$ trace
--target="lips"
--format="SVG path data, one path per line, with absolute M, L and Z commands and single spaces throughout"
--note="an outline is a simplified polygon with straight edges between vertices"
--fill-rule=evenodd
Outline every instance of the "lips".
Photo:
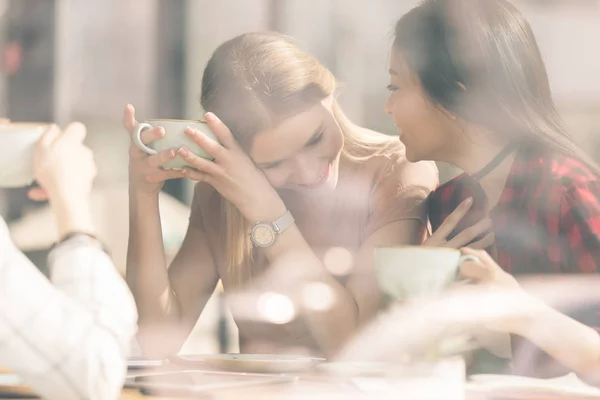
M 331 163 L 328 163 L 326 168 L 324 172 L 320 175 L 314 183 L 308 184 L 302 184 L 298 186 L 300 186 L 307 189 L 313 189 L 317 188 L 327 181 L 331 172 Z

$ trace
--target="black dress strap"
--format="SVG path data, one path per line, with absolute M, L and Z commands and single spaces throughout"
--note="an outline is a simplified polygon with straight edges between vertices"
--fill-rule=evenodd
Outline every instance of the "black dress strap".
M 519 147 L 519 143 L 515 142 L 511 142 L 493 158 L 490 162 L 477 172 L 471 175 L 470 177 L 477 182 L 487 175 L 499 165 L 503 161 Z

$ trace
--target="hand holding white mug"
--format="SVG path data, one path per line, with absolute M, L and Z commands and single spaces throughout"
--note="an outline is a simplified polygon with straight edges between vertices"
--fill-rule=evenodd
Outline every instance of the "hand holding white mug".
M 485 295 L 481 295 L 481 308 L 489 312 L 480 318 L 489 329 L 500 332 L 518 333 L 521 328 L 525 325 L 531 314 L 529 310 L 536 307 L 537 302 L 523 290 L 515 278 L 501 268 L 498 264 L 486 251 L 463 248 L 460 252 L 466 257 L 472 257 L 460 265 L 460 275 L 463 279 L 467 279 L 479 288 Z
M 168 149 L 149 155 L 137 146 L 133 137 L 134 132 L 138 123 L 135 118 L 135 108 L 129 104 L 125 109 L 123 119 L 123 124 L 130 136 L 129 161 L 129 173 L 130 185 L 141 192 L 154 195 L 159 193 L 165 181 L 171 179 L 182 178 L 183 174 L 181 170 L 164 170 L 160 167 L 173 160 L 177 157 L 177 149 Z M 164 137 L 166 132 L 162 126 L 144 130 L 140 135 L 141 141 L 145 146 Z
M 473 203 L 473 198 L 468 198 L 461 203 L 443 222 L 437 230 L 428 238 L 424 241 L 423 246 L 434 247 L 447 247 L 457 249 L 466 246 L 476 249 L 485 249 L 494 244 L 495 238 L 493 232 L 489 233 L 484 237 L 476 242 L 471 244 L 470 243 L 481 234 L 487 231 L 492 226 L 491 219 L 483 219 L 474 225 L 461 232 L 449 241 L 447 238 L 458 225 L 462 219 L 466 216 Z
M 94 229 L 91 216 L 90 208 L 92 184 L 97 172 L 92 151 L 82 143 L 87 133 L 84 125 L 80 123 L 72 123 L 62 132 L 56 125 L 52 125 L 42 136 L 36 146 L 34 157 L 34 167 L 36 180 L 40 186 L 30 190 L 28 194 L 35 201 L 49 200 L 58 220 L 59 233 L 61 237 L 75 231 L 93 233 Z

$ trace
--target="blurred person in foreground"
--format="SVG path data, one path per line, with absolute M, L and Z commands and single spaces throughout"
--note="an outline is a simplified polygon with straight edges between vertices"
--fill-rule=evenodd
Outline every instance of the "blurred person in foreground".
M 404 146 L 396 139 L 355 125 L 344 115 L 337 101 L 337 82 L 331 73 L 312 56 L 299 49 L 288 37 L 275 33 L 245 33 L 218 46 L 205 68 L 202 83 L 201 103 L 208 125 L 222 144 L 188 129 L 187 134 L 216 161 L 199 158 L 185 148 L 168 150 L 150 157 L 132 145 L 130 152 L 130 235 L 128 252 L 127 279 L 136 298 L 140 316 L 139 342 L 148 356 L 161 357 L 177 353 L 194 326 L 220 278 L 227 293 L 254 292 L 247 302 L 228 295 L 227 299 L 240 333 L 240 349 L 246 353 L 287 353 L 332 354 L 347 337 L 379 310 L 380 295 L 374 275 L 372 253 L 375 246 L 422 243 L 426 232 L 423 201 L 437 184 L 437 170 L 432 162 L 409 164 L 404 155 Z M 168 269 L 165 259 L 159 214 L 158 194 L 165 180 L 184 176 L 199 182 L 195 188 L 189 227 L 182 247 Z M 180 156 L 196 168 L 162 171 L 161 164 Z M 258 223 L 281 224 L 285 228 L 258 236 L 251 233 Z M 143 132 L 142 139 L 146 144 L 166 134 L 161 127 Z M 136 124 L 133 106 L 125 109 L 124 124 L 131 134 Z M 266 314 L 260 312 L 262 294 L 273 293 L 284 296 L 267 298 Z M 317 288 L 314 295 L 304 289 Z
M 570 317 L 536 300 L 521 289 L 514 276 L 533 275 L 597 274 L 600 263 L 600 168 L 575 142 L 559 117 L 552 99 L 546 69 L 530 26 L 521 13 L 506 0 L 427 0 L 401 18 L 396 25 L 395 38 L 391 51 L 389 97 L 385 110 L 394 118 L 409 161 L 433 160 L 447 162 L 466 172 L 438 188 L 429 197 L 431 227 L 436 230 L 461 202 L 469 201 L 473 203 L 468 215 L 447 238 L 450 239 L 476 221 L 485 220 L 495 236 L 495 245 L 487 248 L 489 254 L 467 249 L 463 253 L 477 255 L 481 261 L 465 263 L 460 271 L 463 278 L 470 279 L 485 288 L 509 289 L 519 300 L 522 318 L 499 318 L 492 324 L 494 330 L 511 334 L 515 373 L 548 376 L 573 371 L 585 375 L 597 372 L 600 367 L 600 336 L 593 326 L 599 326 L 598 302 L 579 309 Z M 537 350 L 536 360 L 530 359 Z
M 34 160 L 35 175 L 39 186 L 30 190 L 29 197 L 35 201 L 48 200 L 56 217 L 60 239 L 49 255 L 51 282 L 18 250 L 11 240 L 5 222 L 0 220 L 0 332 L 0 365 L 15 372 L 44 399 L 85 399 L 111 400 L 119 397 L 126 372 L 126 360 L 136 329 L 137 317 L 134 300 L 127 286 L 94 234 L 95 230 L 90 209 L 92 183 L 97 171 L 91 150 L 82 144 L 87 130 L 81 123 L 72 123 L 63 132 L 55 125 L 44 133 L 37 145 Z

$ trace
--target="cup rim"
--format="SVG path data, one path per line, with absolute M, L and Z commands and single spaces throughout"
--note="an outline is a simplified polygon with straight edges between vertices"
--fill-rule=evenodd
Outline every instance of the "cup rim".
M 48 128 L 53 125 L 51 124 L 53 123 L 43 122 L 10 122 L 6 124 L 0 124 L 0 129 L 4 129 L 4 128 L 8 129 L 12 127 L 19 128 Z
M 374 248 L 375 250 L 380 249 L 408 249 L 412 250 L 433 251 L 443 251 L 455 253 L 458 252 L 460 253 L 460 250 L 446 247 L 433 247 L 414 245 L 392 245 L 388 246 L 375 246 Z
M 181 122 L 196 123 L 200 123 L 207 124 L 207 122 L 203 120 L 199 120 L 181 119 L 158 118 L 157 118 L 151 118 L 146 120 L 146 122 L 158 122 L 162 121 L 169 122 Z

